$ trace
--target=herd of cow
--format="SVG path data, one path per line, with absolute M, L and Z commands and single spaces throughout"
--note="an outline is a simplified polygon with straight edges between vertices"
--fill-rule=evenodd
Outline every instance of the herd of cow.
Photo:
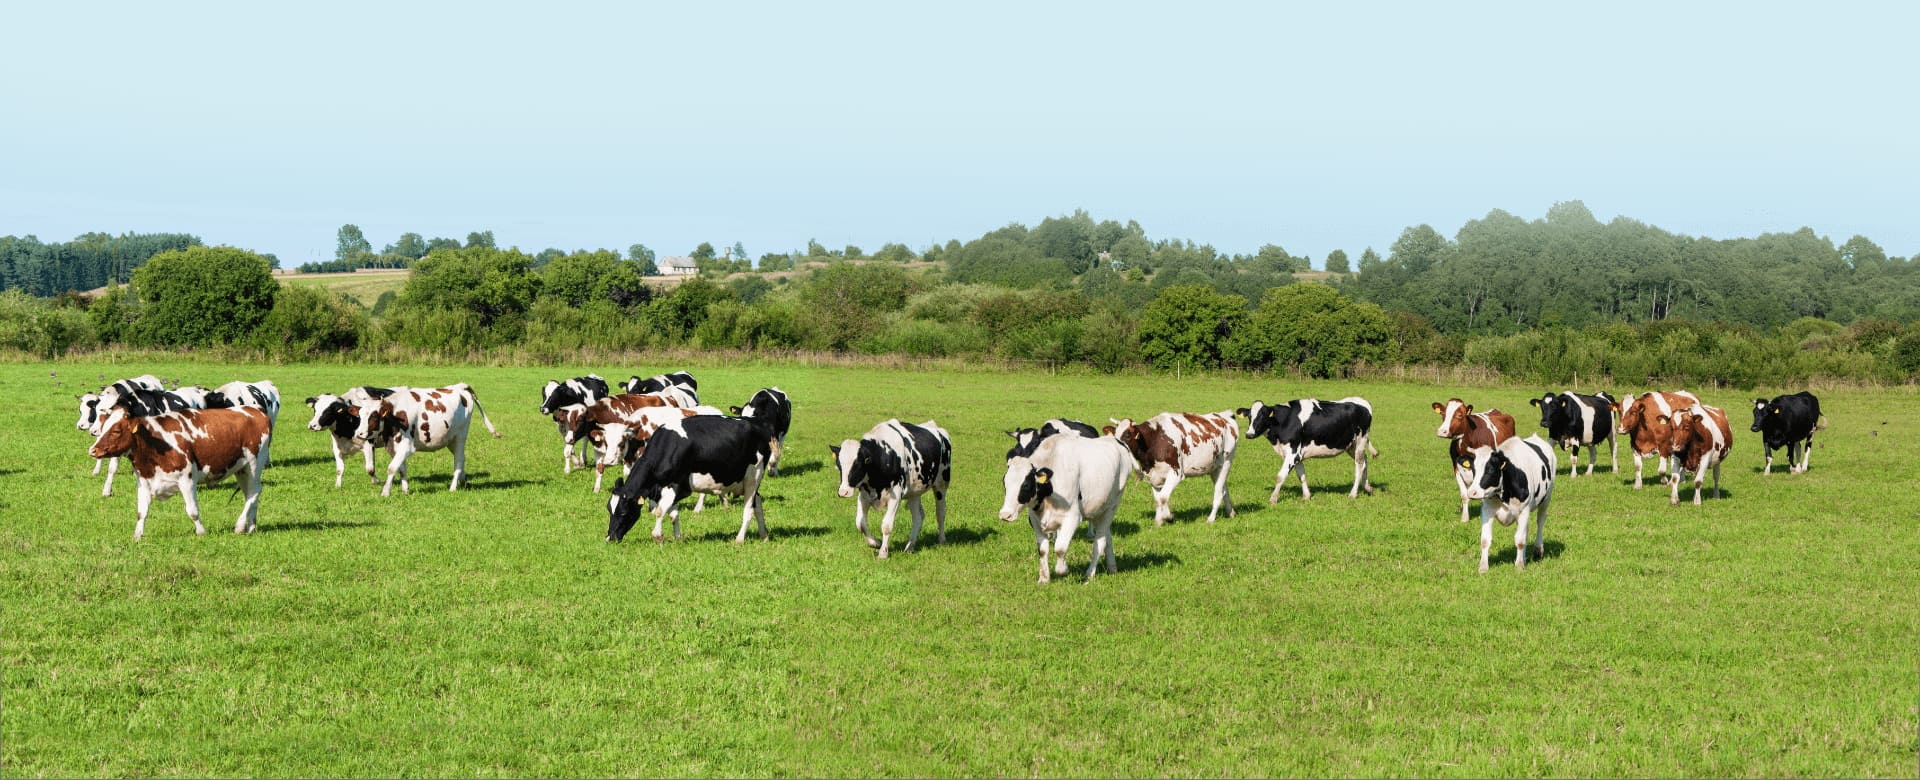
M 1025 513 L 1035 534 L 1041 583 L 1066 572 L 1066 548 L 1088 520 L 1095 550 L 1086 576 L 1093 579 L 1102 560 L 1115 572 L 1111 527 L 1129 478 L 1138 475 L 1151 485 L 1156 526 L 1171 519 L 1170 495 L 1188 476 L 1212 478 L 1210 522 L 1235 512 L 1226 482 L 1240 434 L 1236 418 L 1247 419 L 1246 438 L 1267 438 L 1282 462 L 1268 503 L 1277 502 L 1290 474 L 1297 474 L 1303 499 L 1310 497 L 1304 461 L 1345 454 L 1355 462 L 1350 499 L 1374 489 L 1368 477 L 1373 410 L 1365 398 L 1303 399 L 1203 414 L 1165 413 L 1143 421 L 1116 418 L 1100 428 L 1064 418 L 1008 432 L 1015 442 L 1007 452 L 1000 519 L 1011 523 Z M 625 382 L 618 394 L 597 374 L 546 383 L 539 412 L 555 421 L 562 441 L 563 473 L 592 464 L 598 493 L 608 467 L 621 468 L 607 499 L 607 541 L 620 542 L 646 511 L 654 516 L 653 538 L 661 541 L 667 520 L 680 536 L 678 504 L 690 495 L 741 498 L 740 543 L 756 521 L 763 540 L 769 536 L 759 489 L 766 476 L 776 475 L 792 415 L 791 401 L 778 387 L 759 390 L 745 404 L 722 409 L 700 404 L 695 377 L 678 372 Z M 1516 567 L 1544 554 L 1544 524 L 1558 467 L 1554 448 L 1570 452 L 1569 478 L 1578 476 L 1580 450 L 1586 448 L 1591 477 L 1603 442 L 1617 472 L 1617 436 L 1628 436 L 1635 465 L 1634 488 L 1644 487 L 1643 458 L 1651 456 L 1676 505 L 1685 474 L 1692 474 L 1696 506 L 1710 469 L 1716 494 L 1733 433 L 1725 412 L 1682 391 L 1644 393 L 1621 402 L 1606 394 L 1551 393 L 1532 399 L 1547 435 L 1519 438 L 1513 417 L 1496 409 L 1479 412 L 1458 397 L 1434 404 L 1467 521 L 1472 500 L 1482 501 L 1481 572 L 1487 571 L 1493 523 L 1515 524 Z M 180 492 L 197 533 L 203 533 L 195 487 L 234 476 L 246 498 L 234 532 L 252 532 L 280 398 L 272 382 L 235 382 L 210 390 L 191 386 L 169 390 L 149 375 L 118 381 L 81 397 L 78 427 L 94 436 L 95 474 L 109 466 L 102 495 L 111 495 L 118 456 L 128 456 L 138 476 L 136 539 L 141 538 L 151 501 Z M 314 412 L 307 428 L 331 434 L 339 488 L 349 452 L 360 451 L 369 479 L 377 484 L 375 449 L 390 453 L 383 497 L 397 478 L 407 493 L 407 463 L 414 451 L 452 450 L 452 491 L 465 481 L 465 445 L 473 414 L 497 437 L 472 388 L 463 383 L 438 388 L 360 387 L 305 399 Z M 843 498 L 855 498 L 855 526 L 881 559 L 889 556 L 896 517 L 904 503 L 912 519 L 904 551 L 918 545 L 925 514 L 921 496 L 934 494 L 938 540 L 944 542 L 952 459 L 952 437 L 931 420 L 917 425 L 890 419 L 830 449 Z M 1763 434 L 1766 473 L 1771 473 L 1774 450 L 1787 448 L 1789 473 L 1805 472 L 1814 433 L 1826 427 L 1815 396 L 1805 392 L 1754 401 L 1752 432 Z M 881 510 L 877 540 L 869 530 L 869 511 Z

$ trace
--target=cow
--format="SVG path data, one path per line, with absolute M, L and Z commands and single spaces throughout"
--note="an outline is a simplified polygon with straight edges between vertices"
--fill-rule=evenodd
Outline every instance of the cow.
M 1732 431 L 1724 411 L 1717 407 L 1697 403 L 1677 412 L 1670 418 L 1672 430 L 1669 452 L 1674 459 L 1670 504 L 1679 505 L 1679 496 L 1685 471 L 1694 474 L 1693 505 L 1700 506 L 1705 469 L 1711 468 L 1714 478 L 1714 498 L 1720 499 L 1720 468 L 1732 447 Z
M 1814 433 L 1825 428 L 1825 422 L 1820 412 L 1818 399 L 1809 392 L 1802 391 L 1791 395 L 1780 395 L 1771 400 L 1756 398 L 1754 404 L 1754 417 L 1750 432 L 1763 433 L 1763 444 L 1765 459 L 1763 475 L 1770 475 L 1774 450 L 1786 446 L 1789 463 L 1789 474 L 1807 472 Z
M 769 421 L 775 436 L 770 467 L 770 474 L 777 476 L 785 439 L 790 427 L 792 409 L 790 400 L 786 393 L 776 386 L 757 391 L 744 406 L 729 406 L 730 413 L 735 416 L 764 418 Z
M 570 474 L 575 461 L 574 437 L 569 435 L 569 420 L 572 416 L 563 411 L 574 406 L 584 407 L 610 395 L 609 385 L 595 373 L 563 381 L 549 380 L 543 388 L 539 413 L 553 418 L 564 441 L 563 452 L 563 474 Z M 584 454 L 579 463 L 583 468 L 586 464 Z
M 665 422 L 653 434 L 628 477 L 615 482 L 608 501 L 609 522 L 606 540 L 619 543 L 638 520 L 642 501 L 652 502 L 655 519 L 653 538 L 657 542 L 663 541 L 662 520 L 671 515 L 675 539 L 680 537 L 680 524 L 676 504 L 691 492 L 742 496 L 743 500 L 743 522 L 733 542 L 744 543 L 749 525 L 757 519 L 762 539 L 770 539 L 759 491 L 771 455 L 771 431 L 764 421 L 738 417 L 699 415 Z
M 372 484 L 380 484 L 375 469 L 373 442 L 356 437 L 364 412 L 362 404 L 390 396 L 393 389 L 363 387 L 353 389 L 342 395 L 325 394 L 305 399 L 305 403 L 315 411 L 307 427 L 313 432 L 326 431 L 330 433 L 332 450 L 336 465 L 336 488 L 342 486 L 345 464 L 344 456 L 349 450 L 358 449 L 363 453 L 366 472 Z M 391 452 L 390 442 L 385 447 Z
M 1117 572 L 1111 527 L 1135 461 L 1127 446 L 1111 436 L 1094 437 L 1057 435 L 1041 439 L 1029 453 L 1009 457 L 1003 483 L 1005 492 L 999 518 L 1012 523 L 1024 508 L 1035 534 L 1039 558 L 1038 583 L 1050 582 L 1049 558 L 1052 554 L 1051 573 L 1067 573 L 1067 550 L 1081 523 L 1091 517 L 1094 551 L 1086 574 L 1089 581 L 1096 577 L 1098 565 L 1104 559 L 1109 575 Z
M 1586 446 L 1590 459 L 1587 475 L 1591 476 L 1597 464 L 1597 446 L 1604 440 L 1609 446 L 1613 472 L 1617 473 L 1617 441 L 1612 417 L 1615 400 L 1605 391 L 1588 396 L 1566 391 L 1558 394 L 1550 393 L 1529 400 L 1529 404 L 1540 408 L 1542 415 L 1540 426 L 1547 429 L 1547 438 L 1557 446 L 1571 450 L 1569 478 L 1577 476 L 1580 447 Z
M 676 400 L 680 406 L 690 406 L 699 405 L 697 382 L 691 374 L 683 371 L 659 375 L 644 379 L 638 376 L 632 376 L 622 387 L 627 393 L 640 394 L 656 394 Z
M 86 394 L 95 398 L 89 413 L 84 403 L 87 396 L 82 396 L 84 417 L 89 421 L 87 431 L 97 439 L 103 432 L 102 426 L 110 412 L 115 409 L 126 409 L 131 416 L 144 417 L 176 411 L 184 411 L 194 409 L 186 400 L 164 389 L 157 377 L 150 374 L 130 379 L 119 380 L 105 387 L 96 394 Z M 112 496 L 112 485 L 117 473 L 118 457 L 106 458 L 108 469 L 101 495 L 106 498 Z M 100 459 L 96 457 L 95 474 L 99 473 Z
M 622 465 L 622 476 L 627 475 L 642 453 L 653 432 L 668 421 L 697 415 L 724 416 L 724 412 L 716 408 L 704 405 L 685 408 L 669 405 L 643 407 L 619 421 L 602 426 L 589 417 L 581 424 L 600 456 L 596 463 L 595 493 L 599 492 L 602 476 L 607 467 L 618 463 Z M 703 511 L 706 494 L 702 493 L 696 499 L 695 512 Z
M 1355 465 L 1354 483 L 1348 495 L 1356 499 L 1361 489 L 1370 495 L 1374 492 L 1369 479 L 1369 458 L 1379 454 L 1371 444 L 1370 432 L 1373 415 L 1370 403 L 1359 397 L 1348 397 L 1330 403 L 1311 398 L 1297 399 L 1281 405 L 1269 405 L 1256 401 L 1249 407 L 1235 411 L 1249 420 L 1247 438 L 1266 437 L 1282 461 L 1269 502 L 1276 504 L 1289 472 L 1297 470 L 1303 499 L 1310 499 L 1311 495 L 1304 469 L 1304 460 L 1346 454 L 1353 458 Z
M 270 426 L 276 423 L 281 404 L 281 398 L 277 388 L 271 381 L 262 380 L 257 382 L 234 381 L 223 385 L 207 393 L 204 398 L 205 408 L 214 409 L 248 407 L 261 408 L 268 416 Z M 270 453 L 264 448 L 259 456 L 263 468 L 271 466 Z
M 1657 474 L 1664 485 L 1668 480 L 1670 458 L 1667 452 L 1671 437 L 1670 419 L 1676 409 L 1681 409 L 1699 403 L 1699 399 L 1689 391 L 1662 392 L 1653 391 L 1630 397 L 1624 406 L 1616 402 L 1611 408 L 1618 413 L 1617 435 L 1627 435 L 1635 467 L 1634 489 L 1643 489 L 1643 458 L 1653 455 L 1656 459 Z
M 381 496 L 388 497 L 395 477 L 399 477 L 403 493 L 411 493 L 406 471 L 407 462 L 415 451 L 453 450 L 454 468 L 449 490 L 456 491 L 465 477 L 465 451 L 471 418 L 476 412 L 496 439 L 501 437 L 480 406 L 474 391 L 464 382 L 436 389 L 400 388 L 384 399 L 361 404 L 361 419 L 353 437 L 390 448 L 392 454 Z
M 1475 454 L 1488 452 L 1515 435 L 1516 423 L 1511 416 L 1496 409 L 1475 413 L 1471 405 L 1458 398 L 1452 398 L 1443 404 L 1438 402 L 1432 404 L 1433 410 L 1441 415 L 1442 421 L 1436 431 L 1437 437 L 1449 439 L 1449 453 L 1461 499 L 1461 523 L 1469 521 L 1471 472 L 1458 466 L 1463 459 Z
M 624 393 L 606 397 L 585 406 L 582 418 L 575 419 L 562 427 L 567 445 L 575 444 L 583 437 L 598 437 L 596 444 L 600 452 L 597 462 L 597 474 L 594 492 L 599 492 L 600 482 L 599 474 L 619 456 L 630 433 L 641 422 L 644 409 L 677 408 L 692 406 L 655 394 Z
M 876 549 L 879 558 L 887 559 L 896 515 L 903 501 L 908 505 L 913 520 L 904 553 L 915 550 L 924 521 L 923 495 L 931 491 L 935 497 L 938 541 L 945 543 L 946 496 L 951 479 L 952 447 L 950 434 L 931 420 L 916 425 L 890 419 L 876 425 L 858 440 L 850 439 L 829 447 L 840 476 L 838 493 L 841 498 L 856 498 L 855 525 L 869 546 Z M 867 511 L 885 502 L 878 541 L 868 532 Z
M 134 540 L 141 540 L 152 501 L 180 493 L 197 534 L 204 534 L 196 488 L 234 475 L 246 499 L 234 529 L 235 533 L 250 533 L 257 529 L 257 515 L 262 482 L 260 453 L 266 448 L 272 429 L 264 411 L 252 408 L 177 411 L 138 417 L 125 408 L 112 410 L 101 424 L 102 434 L 89 450 L 96 458 L 128 455 L 138 478 Z
M 98 407 L 100 397 L 99 393 L 86 393 L 77 396 L 79 416 L 76 422 L 77 429 L 97 436 L 95 429 L 99 422 L 101 411 Z M 108 472 L 102 494 L 103 498 L 111 495 L 111 484 L 117 471 L 118 457 L 102 458 L 96 457 L 93 474 L 98 475 L 104 462 L 107 467 Z
M 1236 515 L 1228 490 L 1227 480 L 1237 442 L 1235 426 L 1230 410 L 1209 414 L 1163 413 L 1137 425 L 1132 419 L 1110 419 L 1111 425 L 1102 428 L 1127 448 L 1134 461 L 1136 472 L 1144 476 L 1153 487 L 1152 495 L 1155 506 L 1155 525 L 1163 525 L 1172 518 L 1170 498 L 1173 491 L 1185 477 L 1208 475 L 1214 476 L 1212 509 L 1206 522 L 1213 523 L 1224 504 L 1230 518 Z
M 215 391 L 197 385 L 176 387 L 169 392 L 182 399 L 188 408 L 195 409 L 218 408 L 231 408 L 229 407 L 209 407 L 208 397 Z
M 1481 550 L 1479 572 L 1486 573 L 1489 569 L 1488 557 L 1492 538 L 1492 523 L 1517 524 L 1514 540 L 1516 570 L 1523 570 L 1526 564 L 1529 520 L 1534 527 L 1535 559 L 1544 557 L 1544 527 L 1557 468 L 1556 459 L 1547 441 L 1534 434 L 1525 439 L 1509 438 L 1495 448 L 1469 453 L 1459 464 L 1471 473 L 1470 497 L 1482 500 Z
M 1100 431 L 1084 422 L 1063 418 L 1056 418 L 1045 421 L 1038 428 L 1021 428 L 1005 432 L 1016 441 L 1007 453 L 1005 458 L 1010 461 L 1014 458 L 1031 456 L 1040 443 L 1046 439 L 1056 435 L 1072 435 L 1087 438 L 1096 438 L 1102 435 Z

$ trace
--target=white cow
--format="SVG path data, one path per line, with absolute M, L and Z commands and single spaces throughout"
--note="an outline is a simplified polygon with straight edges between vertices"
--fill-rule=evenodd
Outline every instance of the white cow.
M 1113 437 L 1086 438 L 1074 436 L 1054 436 L 1041 441 L 1030 456 L 1010 457 L 1004 479 L 1005 497 L 998 517 L 1011 523 L 1028 508 L 1039 554 L 1038 583 L 1050 582 L 1049 547 L 1053 555 L 1052 573 L 1067 573 L 1066 550 L 1082 521 L 1092 517 L 1093 554 L 1087 573 L 1089 581 L 1096 576 L 1099 563 L 1104 558 L 1109 575 L 1118 571 L 1112 544 L 1112 524 L 1135 461 L 1125 445 Z

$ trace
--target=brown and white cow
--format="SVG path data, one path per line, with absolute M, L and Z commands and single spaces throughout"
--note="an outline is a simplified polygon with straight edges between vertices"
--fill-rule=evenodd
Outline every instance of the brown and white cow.
M 1450 439 L 1449 454 L 1461 499 L 1461 522 L 1468 522 L 1472 476 L 1471 469 L 1461 468 L 1460 463 L 1488 455 L 1503 442 L 1514 437 L 1516 422 L 1511 416 L 1496 409 L 1475 413 L 1471 405 L 1458 398 L 1452 398 L 1443 404 L 1438 402 L 1432 404 L 1433 410 L 1441 415 L 1442 421 L 1436 431 L 1437 437 Z
M 1717 407 L 1697 403 L 1677 412 L 1672 416 L 1672 434 L 1668 452 L 1675 458 L 1670 503 L 1677 506 L 1680 502 L 1679 495 L 1685 471 L 1694 474 L 1693 505 L 1700 505 L 1705 470 L 1711 468 L 1714 478 L 1714 498 L 1720 498 L 1720 477 L 1721 467 L 1732 446 L 1732 429 L 1723 410 Z
M 1214 476 L 1213 502 L 1207 522 L 1215 522 L 1223 504 L 1230 518 L 1236 514 L 1228 492 L 1227 480 L 1238 439 L 1232 410 L 1207 414 L 1163 413 L 1139 424 L 1129 419 L 1111 419 L 1113 425 L 1106 431 L 1125 445 L 1134 459 L 1136 472 L 1142 474 L 1153 487 L 1156 525 L 1162 525 L 1173 516 L 1169 506 L 1172 492 L 1184 478 L 1205 475 Z
M 454 457 L 454 471 L 449 491 L 457 490 L 465 476 L 465 450 L 471 418 L 477 412 L 495 438 L 501 437 L 481 408 L 471 387 L 463 382 L 436 389 L 398 388 L 386 398 L 363 405 L 360 423 L 354 437 L 391 448 L 392 456 L 381 496 L 389 496 L 395 476 L 399 477 L 404 494 L 411 491 L 405 470 L 412 453 L 452 448 Z
M 1667 453 L 1672 434 L 1671 419 L 1676 410 L 1684 409 L 1700 402 L 1694 394 L 1686 391 L 1669 392 L 1653 391 L 1631 397 L 1623 404 L 1615 403 L 1615 410 L 1619 412 L 1617 434 L 1628 436 L 1635 467 L 1634 489 L 1643 489 L 1644 458 L 1650 456 L 1656 457 L 1656 474 L 1664 485 L 1668 479 L 1670 457 Z
M 142 538 L 152 500 L 180 493 L 197 534 L 204 534 L 196 488 L 234 475 L 246 499 L 233 531 L 247 534 L 256 529 L 261 485 L 262 458 L 271 437 L 270 421 L 264 410 L 250 407 L 234 409 L 188 410 L 137 417 L 124 408 L 112 410 L 101 425 L 101 434 L 89 451 L 95 457 L 128 456 L 137 475 L 136 525 L 133 538 Z

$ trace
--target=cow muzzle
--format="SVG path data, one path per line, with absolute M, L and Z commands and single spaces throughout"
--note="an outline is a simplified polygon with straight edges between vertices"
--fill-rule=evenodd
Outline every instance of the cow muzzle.
M 852 498 L 856 495 L 854 489 L 844 485 L 838 488 L 838 495 L 842 498 Z

